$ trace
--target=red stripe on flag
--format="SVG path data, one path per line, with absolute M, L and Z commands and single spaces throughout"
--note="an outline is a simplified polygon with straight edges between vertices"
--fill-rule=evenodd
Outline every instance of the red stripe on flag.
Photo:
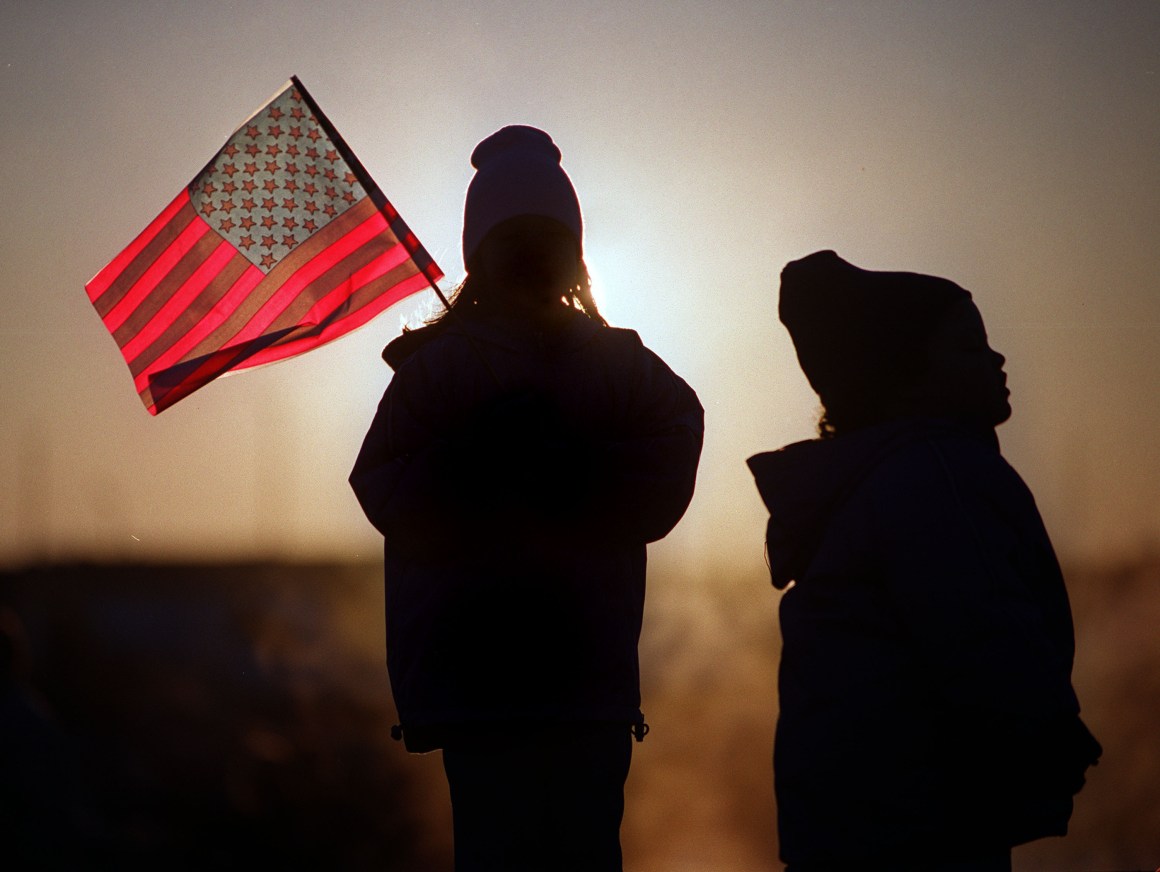
M 103 320 L 108 330 L 113 333 L 130 317 L 135 309 L 147 298 L 149 294 L 209 229 L 204 221 L 194 220 L 160 256 L 116 305 L 105 316 Z
M 320 323 L 332 314 L 337 307 L 354 295 L 355 292 L 385 274 L 410 258 L 410 254 L 402 244 L 396 244 L 350 276 L 348 280 L 340 284 L 314 304 L 303 320 L 303 323 L 314 324 Z
M 421 271 L 395 284 L 389 291 L 383 293 L 345 317 L 334 321 L 317 334 L 274 345 L 254 354 L 243 363 L 232 367 L 237 371 L 276 362 L 311 350 L 334 340 L 362 326 L 387 309 L 407 296 L 430 286 L 428 279 Z
M 130 364 L 130 371 L 134 377 L 146 370 L 197 324 L 221 299 L 241 276 L 246 271 L 254 268 L 250 261 L 241 254 L 235 252 L 229 263 L 218 273 L 204 290 L 192 301 L 187 309 L 146 348 L 137 354 Z
M 95 303 L 108 289 L 126 268 L 157 235 L 180 211 L 189 201 L 188 191 L 184 188 L 179 194 L 131 244 L 91 279 L 86 286 L 86 291 L 91 301 Z
M 227 266 L 237 254 L 236 250 L 223 239 L 219 243 L 210 255 L 176 291 L 154 316 L 121 350 L 125 359 L 131 366 L 138 355 L 164 333 L 203 291 Z
M 222 324 L 226 322 L 234 310 L 244 303 L 249 294 L 261 283 L 265 276 L 260 269 L 251 265 L 218 302 L 190 331 L 135 378 L 134 383 L 139 393 L 145 390 L 151 377 L 179 363 L 193 349 Z
M 382 213 L 376 212 L 292 274 L 239 332 L 224 345 L 236 345 L 246 343 L 258 338 L 297 297 L 306 286 L 348 255 L 388 228 Z

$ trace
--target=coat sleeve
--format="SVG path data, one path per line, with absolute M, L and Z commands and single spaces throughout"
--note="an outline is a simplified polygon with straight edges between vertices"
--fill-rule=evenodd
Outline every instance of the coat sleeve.
M 692 499 L 704 436 L 704 412 L 695 392 L 654 353 L 643 346 L 635 334 L 631 334 L 635 344 L 633 351 L 634 364 L 625 403 L 625 424 L 619 433 L 600 447 L 599 509 L 591 514 L 590 523 L 598 524 L 605 534 L 646 542 L 658 541 L 670 532 L 683 515 Z
M 435 480 L 439 473 L 440 443 L 412 406 L 408 373 L 396 373 L 380 402 L 349 477 L 349 482 L 367 518 L 391 542 L 420 544 L 440 538 L 440 528 L 447 515 L 447 507 L 441 498 L 444 493 Z

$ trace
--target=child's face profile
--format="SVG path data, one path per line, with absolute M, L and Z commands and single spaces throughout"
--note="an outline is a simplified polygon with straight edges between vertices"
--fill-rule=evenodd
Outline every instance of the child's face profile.
M 976 306 L 970 300 L 964 300 L 945 313 L 930 338 L 928 348 L 929 369 L 920 389 L 920 397 L 931 413 L 993 428 L 1006 421 L 1011 415 L 1004 363 L 1004 356 L 990 348 L 982 318 Z

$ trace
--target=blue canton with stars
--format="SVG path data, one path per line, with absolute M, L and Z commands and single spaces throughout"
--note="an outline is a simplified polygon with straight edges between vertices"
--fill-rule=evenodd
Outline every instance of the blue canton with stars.
M 367 194 L 295 88 L 289 87 L 238 130 L 207 168 L 188 187 L 193 206 L 212 227 L 258 268 L 267 273 L 295 248 Z

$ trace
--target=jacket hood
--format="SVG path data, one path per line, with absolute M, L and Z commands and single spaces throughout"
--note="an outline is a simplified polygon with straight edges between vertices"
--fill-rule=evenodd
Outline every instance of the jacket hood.
M 766 541 L 772 583 L 780 590 L 802 577 L 819 546 L 829 520 L 883 458 L 897 449 L 925 437 L 959 429 L 950 422 L 926 420 L 905 420 L 869 427 L 835 438 L 804 441 L 750 457 L 747 462 L 764 503 L 770 512 Z

